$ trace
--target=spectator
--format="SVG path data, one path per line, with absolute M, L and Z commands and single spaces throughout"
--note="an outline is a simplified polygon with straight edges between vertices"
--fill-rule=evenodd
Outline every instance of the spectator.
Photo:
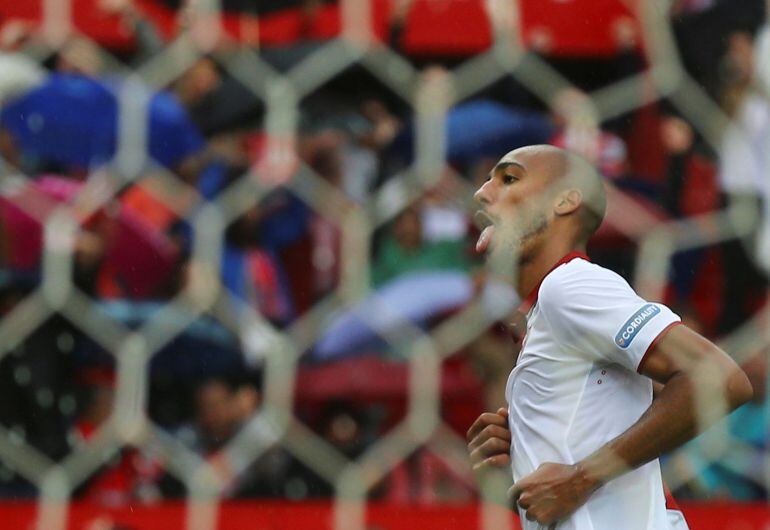
M 372 268 L 372 281 L 375 286 L 381 285 L 406 272 L 422 270 L 453 270 L 466 271 L 470 269 L 470 260 L 466 253 L 466 242 L 447 240 L 432 242 L 426 241 L 423 236 L 423 227 L 422 212 L 419 206 L 409 206 L 393 222 L 389 231 L 385 236 Z
M 259 312 L 267 319 L 277 324 L 286 324 L 294 315 L 294 305 L 287 284 L 286 274 L 278 257 L 278 249 L 285 241 L 276 241 L 274 247 L 264 245 L 274 243 L 271 239 L 264 241 L 260 239 L 260 233 L 266 229 L 261 225 L 279 222 L 294 211 L 305 212 L 304 206 L 281 194 L 270 198 L 261 205 L 252 207 L 230 227 L 223 252 L 222 269 L 222 281 L 236 300 L 240 300 Z M 305 231 L 304 222 L 295 216 L 283 226 L 287 230 L 286 241 L 301 237 L 301 231 Z
M 350 403 L 334 400 L 327 404 L 321 412 L 318 424 L 317 431 L 325 441 L 347 458 L 353 459 L 359 456 L 374 440 L 373 422 L 365 407 L 361 410 Z M 285 488 L 285 493 L 288 498 L 294 500 L 300 500 L 306 498 L 330 497 L 335 493 L 332 485 L 299 461 L 293 460 L 286 472 L 287 481 Z
M 725 330 L 730 331 L 762 305 L 765 291 L 756 287 L 767 284 L 767 275 L 770 270 L 770 181 L 767 177 L 767 172 L 770 167 L 770 144 L 766 141 L 770 136 L 770 100 L 761 90 L 761 84 L 757 77 L 757 69 L 770 62 L 770 56 L 756 56 L 750 33 L 738 32 L 730 36 L 728 50 L 723 60 L 723 71 L 727 73 L 724 82 L 722 104 L 732 121 L 724 135 L 720 149 L 719 181 L 729 204 L 748 211 L 756 207 L 759 217 L 754 242 L 746 247 L 733 246 L 726 256 L 728 270 L 733 272 L 725 277 L 725 288 L 729 296 L 725 310 Z M 770 50 L 766 47 L 758 51 L 765 54 Z
M 251 374 L 227 376 L 213 376 L 200 381 L 194 392 L 194 403 L 195 415 L 193 423 L 182 428 L 177 433 L 181 440 L 216 466 L 221 459 L 228 443 L 241 431 L 257 412 L 261 403 L 261 396 Z M 249 464 L 235 476 L 231 476 L 225 487 L 224 496 L 231 498 L 258 497 L 283 497 L 287 496 L 288 476 L 303 468 L 280 447 L 275 446 L 266 449 L 261 456 Z
M 730 35 L 728 51 L 724 59 L 725 70 L 729 72 L 723 92 L 723 104 L 725 109 L 734 120 L 725 135 L 721 148 L 720 180 L 725 193 L 738 200 L 741 196 L 756 196 L 761 198 L 761 219 L 757 241 L 756 260 L 766 270 L 770 270 L 770 186 L 765 174 L 770 166 L 770 147 L 766 140 L 770 135 L 770 102 L 760 90 L 756 76 L 758 66 L 770 61 L 770 57 L 755 57 L 751 35 L 741 32 Z
M 218 376 L 214 376 L 200 382 L 194 392 L 194 400 L 195 416 L 194 423 L 185 427 L 179 431 L 178 436 L 196 451 L 205 456 L 213 454 L 227 443 L 237 432 L 243 419 L 242 411 L 237 399 L 237 385 L 229 378 Z
M 159 462 L 141 450 L 127 447 L 119 449 L 109 462 L 101 466 L 94 476 L 80 488 L 79 496 L 87 501 L 106 506 L 125 506 L 136 500 L 151 502 L 159 499 L 160 491 L 155 484 L 161 473 Z M 80 381 L 86 394 L 82 409 L 71 431 L 71 436 L 75 449 L 85 449 L 108 420 L 114 411 L 115 381 L 115 373 L 108 367 L 93 367 L 82 370 Z

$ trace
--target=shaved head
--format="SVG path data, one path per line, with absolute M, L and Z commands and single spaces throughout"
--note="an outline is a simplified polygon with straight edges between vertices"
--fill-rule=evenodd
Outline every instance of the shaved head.
M 574 190 L 580 193 L 581 203 L 576 213 L 584 239 L 588 240 L 596 231 L 602 223 L 606 209 L 606 196 L 602 178 L 591 163 L 581 156 L 561 148 L 544 144 L 523 147 L 512 151 L 503 157 L 498 165 L 518 164 L 517 160 L 524 161 L 530 174 L 534 174 L 546 180 L 547 194 L 553 196 Z
M 583 248 L 602 222 L 606 207 L 605 191 L 602 179 L 590 162 L 577 155 L 558 147 L 547 145 L 534 145 L 516 149 L 503 156 L 474 195 L 484 208 L 480 211 L 491 224 L 482 233 L 476 245 L 477 251 L 484 252 L 491 248 L 491 256 L 500 256 L 501 261 L 512 253 L 520 264 L 531 262 L 547 248 Z

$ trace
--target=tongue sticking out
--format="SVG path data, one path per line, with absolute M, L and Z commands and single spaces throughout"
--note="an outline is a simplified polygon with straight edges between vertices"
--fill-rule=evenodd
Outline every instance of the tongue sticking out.
M 485 228 L 482 232 L 477 241 L 475 249 L 479 253 L 484 253 L 487 249 L 489 245 L 494 232 L 494 226 L 490 225 Z

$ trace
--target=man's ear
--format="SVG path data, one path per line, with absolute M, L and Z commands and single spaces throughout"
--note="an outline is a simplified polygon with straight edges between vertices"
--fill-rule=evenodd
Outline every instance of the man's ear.
M 582 193 L 578 190 L 572 189 L 558 195 L 554 207 L 555 214 L 559 216 L 567 215 L 577 210 L 582 203 L 583 199 Z

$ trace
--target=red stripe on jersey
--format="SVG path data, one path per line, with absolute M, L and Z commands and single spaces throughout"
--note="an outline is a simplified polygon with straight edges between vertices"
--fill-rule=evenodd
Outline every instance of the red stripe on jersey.
M 574 259 L 579 258 L 589 261 L 591 260 L 584 252 L 574 251 L 569 253 L 559 260 L 543 277 L 537 284 L 520 306 L 518 310 L 525 314 L 534 306 L 537 301 L 540 286 L 547 276 L 554 270 L 561 265 L 568 263 Z
M 666 505 L 666 510 L 672 510 L 681 511 L 681 510 L 672 494 L 664 483 L 664 489 Z
M 674 327 L 682 324 L 681 320 L 676 322 L 673 322 L 664 328 L 657 336 L 648 347 L 639 364 L 637 368 L 637 372 L 641 374 L 645 363 L 648 359 L 648 355 L 652 352 L 662 338 Z

